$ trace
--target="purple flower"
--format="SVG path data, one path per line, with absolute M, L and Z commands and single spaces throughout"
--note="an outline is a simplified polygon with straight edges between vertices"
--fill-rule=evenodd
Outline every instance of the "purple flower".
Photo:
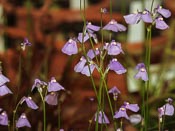
M 167 103 L 161 107 L 159 108 L 158 109 L 159 116 L 160 118 L 164 115 L 172 116 L 174 113 L 174 106 L 172 104 L 172 100 L 173 99 L 169 98 L 165 101 L 167 101 Z
M 119 111 L 115 112 L 114 118 L 118 119 L 119 118 L 125 118 L 129 120 L 129 118 L 126 112 L 126 108 L 122 106 L 123 107 L 120 107 Z
M 74 70 L 76 72 L 81 72 L 83 69 L 86 63 L 86 59 L 83 57 L 81 57 L 79 62 L 75 65 Z
M 98 48 L 94 49 L 96 50 L 91 49 L 87 52 L 87 56 L 91 59 L 93 59 L 95 56 L 100 54 L 100 52 Z
M 31 127 L 31 125 L 28 120 L 25 114 L 26 113 L 22 113 L 20 117 L 16 123 L 16 127 L 19 128 L 27 126 L 25 127 Z
M 157 29 L 164 30 L 170 27 L 164 22 L 164 21 L 162 17 L 159 17 L 155 19 L 155 26 Z
M 138 71 L 138 72 L 134 77 L 137 79 L 141 78 L 142 80 L 147 81 L 148 79 L 148 77 L 145 65 L 143 64 L 145 63 L 140 63 L 138 64 L 137 64 L 136 68 Z
M 116 40 L 112 40 L 112 42 L 108 45 L 107 49 L 108 51 L 108 55 L 117 55 L 121 53 L 124 53 L 121 47 L 121 44 L 117 42 L 114 41 Z
M 147 23 L 152 23 L 153 21 L 151 14 L 148 10 L 145 9 L 142 13 L 141 17 L 144 22 Z
M 35 79 L 34 83 L 31 90 L 32 92 L 34 88 L 37 87 L 39 89 L 43 89 L 41 88 L 47 86 L 47 83 L 38 79 Z
M 78 49 L 76 40 L 72 39 L 69 39 L 67 43 L 63 46 L 62 51 L 64 53 L 68 55 L 78 54 L 76 53 L 78 53 Z
M 8 117 L 6 111 L 3 111 L 0 115 L 0 125 L 6 125 L 4 126 L 8 125 Z
M 11 90 L 5 85 L 1 85 L 3 86 L 0 86 L 0 96 L 3 96 L 7 94 L 12 94 Z
M 137 12 L 136 13 L 128 14 L 130 15 L 125 15 L 124 18 L 127 24 L 137 24 L 141 19 L 141 13 Z
M 131 104 L 128 102 L 124 102 L 124 106 L 125 108 L 134 112 L 138 112 L 139 108 L 138 104 Z
M 92 23 L 91 22 L 87 22 L 86 29 L 89 33 L 93 33 L 95 31 L 99 31 L 100 29 L 100 27 L 98 26 L 92 25 Z
M 86 42 L 91 36 L 95 41 L 97 39 L 96 35 L 92 33 L 88 33 L 82 34 L 84 33 L 79 33 L 78 35 L 78 39 L 81 43 Z M 84 37 L 84 38 L 83 39 L 83 37 Z
M 124 25 L 117 23 L 117 20 L 116 22 L 113 18 L 107 25 L 102 28 L 105 30 L 109 30 L 110 31 L 117 32 L 126 31 L 126 27 Z
M 121 93 L 119 89 L 115 86 L 109 90 L 108 93 L 112 93 L 113 95 L 113 99 L 116 101 L 118 97 L 119 96 L 117 95 Z
M 52 92 L 50 93 L 45 97 L 45 101 L 50 105 L 57 105 L 58 103 L 58 93 L 56 92 Z
M 143 12 L 139 12 L 137 11 L 136 13 L 128 14 L 130 15 L 125 15 L 124 18 L 127 24 L 137 24 L 141 19 L 146 23 L 152 23 L 153 21 L 151 14 L 148 10 L 145 9 Z
M 21 104 L 24 102 L 26 102 L 27 106 L 30 108 L 35 110 L 39 108 L 38 107 L 32 99 L 32 97 L 26 97 L 24 96 L 21 100 Z
M 10 80 L 2 74 L 1 70 L 0 72 L 0 86 L 4 85 L 5 83 L 10 82 Z
M 116 58 L 113 58 L 110 62 L 108 66 L 109 68 L 109 69 L 114 71 L 118 74 L 122 74 L 126 72 L 126 69 L 118 62 Z
M 133 114 L 135 115 L 130 115 L 129 118 L 130 122 L 135 125 L 141 122 L 142 118 L 140 114 Z
M 50 82 L 48 84 L 48 92 L 53 92 L 63 90 L 65 90 L 64 87 L 59 84 L 54 77 L 52 77 Z
M 157 12 L 163 16 L 163 17 L 167 18 L 171 16 L 171 12 L 167 9 L 161 8 L 163 7 L 159 5 L 156 9 L 155 7 L 155 12 Z
M 90 64 L 85 66 L 81 72 L 83 74 L 89 77 L 93 72 L 95 68 L 95 64 L 91 63 Z
M 95 116 L 94 121 L 97 121 L 97 117 L 98 119 L 98 123 L 101 124 L 109 124 L 110 123 L 109 120 L 103 111 L 99 111 L 99 113 L 95 113 Z
M 22 50 L 25 50 L 26 45 L 27 46 L 31 46 L 32 45 L 28 40 L 27 38 L 24 38 L 24 42 L 20 44 L 22 45 L 21 46 Z

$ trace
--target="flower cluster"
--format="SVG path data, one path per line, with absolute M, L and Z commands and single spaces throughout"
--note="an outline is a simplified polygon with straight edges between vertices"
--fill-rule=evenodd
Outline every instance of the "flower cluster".
M 43 93 L 43 90 L 46 89 L 46 93 L 43 94 L 45 96 L 43 96 L 45 101 L 50 105 L 57 105 L 58 103 L 58 91 L 63 90 L 65 90 L 63 86 L 58 83 L 55 78 L 56 77 L 52 77 L 50 81 L 49 83 L 48 81 L 48 84 L 45 82 L 38 79 L 35 79 L 35 81 L 32 87 L 32 92 L 36 87 L 41 94 Z M 47 93 L 48 91 L 48 95 Z
M 127 24 L 136 24 L 141 20 L 142 20 L 146 23 L 151 23 L 149 24 L 155 25 L 155 28 L 162 30 L 169 28 L 169 27 L 165 22 L 163 19 L 163 17 L 165 18 L 169 18 L 171 16 L 171 12 L 167 9 L 161 8 L 163 7 L 159 5 L 159 6 L 156 7 L 153 11 L 153 12 L 150 11 L 146 9 L 143 11 L 142 12 L 138 11 L 136 13 L 128 14 L 130 15 L 125 15 L 124 18 Z
M 126 70 L 118 60 L 117 62 L 116 56 L 122 53 L 123 55 L 124 53 L 122 49 L 121 44 L 122 43 L 117 42 L 114 40 L 110 41 L 112 42 L 105 42 L 102 46 L 98 48 L 94 48 L 90 49 L 86 52 L 85 51 L 82 57 L 81 57 L 79 62 L 76 64 L 74 68 L 75 72 L 79 72 L 84 75 L 89 76 L 93 73 L 94 69 L 100 70 L 100 68 L 98 64 L 97 59 L 98 56 L 102 58 L 103 56 L 103 59 L 106 55 L 107 54 L 113 57 L 106 69 L 106 72 L 108 72 L 108 70 L 112 70 L 116 72 L 118 74 L 122 74 L 126 72 Z M 72 39 L 69 39 L 67 43 L 63 46 L 62 51 L 64 53 L 68 55 L 77 54 L 78 52 L 78 48 L 77 43 L 80 42 L 81 46 L 89 39 L 93 38 L 95 42 L 97 39 L 95 32 L 99 31 L 100 30 L 107 30 L 111 31 L 116 32 L 126 31 L 126 27 L 124 25 L 117 23 L 113 18 L 109 23 L 102 28 L 98 26 L 94 25 L 92 25 L 89 21 L 87 24 L 83 33 L 79 33 L 77 39 L 76 38 Z
M 3 96 L 7 94 L 12 94 L 11 90 L 6 86 L 6 83 L 11 81 L 7 78 L 7 77 L 2 74 L 2 69 L 0 66 L 0 96 Z

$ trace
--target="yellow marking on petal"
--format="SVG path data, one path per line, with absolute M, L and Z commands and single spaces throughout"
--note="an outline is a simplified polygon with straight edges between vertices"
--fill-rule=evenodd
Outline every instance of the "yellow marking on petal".
M 145 72 L 147 70 L 145 68 L 141 68 L 140 70 L 141 72 Z
M 127 110 L 126 109 L 122 107 L 123 108 L 119 108 L 123 111 Z

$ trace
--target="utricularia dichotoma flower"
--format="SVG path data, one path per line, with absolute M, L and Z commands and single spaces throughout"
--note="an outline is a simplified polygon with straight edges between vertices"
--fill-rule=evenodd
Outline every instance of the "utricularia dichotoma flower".
M 114 71 L 118 74 L 122 74 L 126 72 L 126 70 L 120 62 L 115 58 L 113 58 L 110 62 L 108 66 L 109 68 L 109 70 L 113 70 Z
M 43 91 L 41 90 L 47 86 L 47 83 L 38 79 L 35 79 L 34 83 L 31 90 L 32 91 L 36 88 L 41 91 Z
M 80 43 L 83 43 L 87 41 L 88 39 L 93 38 L 94 41 L 97 42 L 97 37 L 95 33 L 93 33 L 100 30 L 100 27 L 95 25 L 91 25 L 93 24 L 91 22 L 87 22 L 86 27 L 83 33 L 79 33 L 77 38 Z
M 119 118 L 124 118 L 128 120 L 130 120 L 128 115 L 127 114 L 127 110 L 133 111 L 134 112 L 138 112 L 139 111 L 139 107 L 138 104 L 131 104 L 128 102 L 124 102 L 124 103 L 119 109 L 119 111 L 116 111 L 114 117 L 114 118 L 118 119 Z
M 0 96 L 3 96 L 7 94 L 12 94 L 11 90 L 6 86 L 6 83 L 10 81 L 7 77 L 3 75 L 1 69 L 0 71 Z
M 121 44 L 122 43 L 117 42 L 114 40 L 113 39 L 110 43 L 106 43 L 105 48 L 107 51 L 108 55 L 114 55 L 115 56 L 121 53 L 125 54 L 124 53 L 122 49 Z
M 136 13 L 128 14 L 130 15 L 125 15 L 124 18 L 127 24 L 136 24 L 141 20 L 142 20 L 146 23 L 151 23 L 149 24 L 155 25 L 156 28 L 159 29 L 163 30 L 169 28 L 169 27 L 165 22 L 163 19 L 163 17 L 165 18 L 169 18 L 171 16 L 171 12 L 167 9 L 162 8 L 162 6 L 158 5 L 160 6 L 158 6 L 155 8 L 154 8 L 153 12 L 150 12 L 150 11 L 146 9 L 142 12 L 137 11 Z
M 50 82 L 48 84 L 48 92 L 57 92 L 55 91 L 65 90 L 63 86 L 58 83 L 55 78 L 56 77 L 52 77 Z
M 113 99 L 116 101 L 118 97 L 119 96 L 117 95 L 121 93 L 119 89 L 115 86 L 109 90 L 108 93 L 113 94 Z
M 27 38 L 24 38 L 24 42 L 22 43 L 21 44 L 21 49 L 24 51 L 26 47 L 27 46 L 31 46 L 32 45 Z
M 32 97 L 24 97 L 26 96 L 22 97 L 21 102 L 20 100 L 20 104 L 24 104 L 22 103 L 26 102 L 27 106 L 30 108 L 35 110 L 39 108 L 38 107 L 32 99 Z
M 120 24 L 116 21 L 113 19 L 112 19 L 109 23 L 102 28 L 105 30 L 109 30 L 110 31 L 117 32 L 126 31 L 126 27 L 124 25 Z
M 160 122 L 162 121 L 162 117 L 163 115 L 172 116 L 174 113 L 174 106 L 172 105 L 173 101 L 171 98 L 168 98 L 166 101 L 167 103 L 161 107 L 159 108 L 158 109 L 158 114 Z
M 22 113 L 18 120 L 17 119 L 16 126 L 17 128 L 26 127 L 31 127 L 31 125 L 27 118 L 25 113 Z
M 144 63 L 141 63 L 137 64 L 136 68 L 138 71 L 136 75 L 134 76 L 136 80 L 137 79 L 142 79 L 144 81 L 148 81 L 148 76 L 145 65 Z
M 75 38 L 70 38 L 67 43 L 63 46 L 62 51 L 64 53 L 68 55 L 71 55 L 79 53 L 78 52 L 77 42 Z
M 45 96 L 45 100 L 47 104 L 52 105 L 57 105 L 58 103 L 58 93 L 56 92 L 53 92 L 49 93 L 49 94 Z
M 101 124 L 109 124 L 110 123 L 109 120 L 103 111 L 99 111 L 98 114 L 96 111 L 94 121 L 97 121 L 98 119 L 98 123 Z
M 7 126 L 8 124 L 8 117 L 6 111 L 3 111 L 0 115 L 0 125 L 2 125 Z

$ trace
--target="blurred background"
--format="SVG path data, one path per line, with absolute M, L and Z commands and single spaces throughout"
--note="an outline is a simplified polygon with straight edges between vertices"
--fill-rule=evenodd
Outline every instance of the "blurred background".
M 8 87 L 12 90 L 13 94 L 0 97 L 0 107 L 7 111 L 9 115 L 10 120 L 15 106 L 12 100 L 17 93 L 19 98 L 30 95 L 33 96 L 38 106 L 41 102 L 36 92 L 31 93 L 31 88 L 36 78 L 39 78 L 44 81 L 49 82 L 51 77 L 55 77 L 58 82 L 68 91 L 59 93 L 59 105 L 61 105 L 61 127 L 66 130 L 83 131 L 88 128 L 89 120 L 92 118 L 96 111 L 96 100 L 90 102 L 90 99 L 95 97 L 90 79 L 73 71 L 74 66 L 79 60 L 81 54 L 69 57 L 62 53 L 61 49 L 68 39 L 72 37 L 77 37 L 79 32 L 82 32 L 83 26 L 83 21 L 80 12 L 80 0 L 0 0 L 0 61 L 2 62 L 3 72 L 10 80 Z M 136 103 L 140 103 L 140 97 L 141 84 L 132 78 L 135 73 L 134 68 L 137 63 L 143 62 L 144 54 L 143 44 L 145 39 L 146 25 L 140 22 L 139 24 L 131 26 L 126 25 L 123 16 L 138 10 L 142 11 L 145 8 L 150 9 L 150 5 L 152 1 L 142 0 L 112 0 L 113 11 L 112 18 L 118 22 L 123 24 L 127 27 L 127 31 L 123 33 L 114 33 L 111 38 L 121 42 L 125 53 L 125 55 L 119 56 L 119 59 L 123 65 L 128 69 L 127 74 L 119 76 L 112 72 L 109 73 L 108 84 L 109 88 L 116 86 L 121 90 L 122 95 L 119 99 L 119 104 L 123 100 L 128 100 Z M 170 97 L 174 98 L 175 81 L 175 65 L 174 61 L 175 55 L 174 47 L 175 25 L 174 19 L 175 15 L 175 0 L 155 0 L 154 7 L 155 7 L 159 4 L 168 9 L 172 12 L 172 17 L 166 20 L 170 28 L 162 31 L 154 29 L 152 34 L 151 77 L 150 104 L 156 103 L 155 106 L 150 109 L 153 117 L 156 122 L 157 116 L 156 115 L 157 108 L 163 103 L 165 98 Z M 86 9 L 85 10 L 85 16 L 87 21 L 91 22 L 95 25 L 100 25 L 100 9 L 106 7 L 109 12 L 109 0 L 85 0 Z M 25 111 L 32 126 L 32 130 L 40 131 L 42 127 L 42 108 L 35 112 L 25 108 L 20 108 L 19 112 Z M 57 106 L 51 106 L 47 105 L 47 122 L 48 130 L 55 131 L 57 127 L 57 119 L 58 111 Z M 23 52 L 20 51 L 21 44 L 26 36 L 32 44 L 32 45 Z M 102 20 L 104 25 L 110 21 L 110 14 L 108 13 L 103 15 L 103 19 Z M 19 64 L 21 58 L 21 76 L 19 89 L 17 88 L 19 85 Z M 136 128 L 132 127 L 129 123 L 124 127 L 128 130 L 136 130 Z M 98 86 L 99 76 L 96 72 L 93 75 Z M 108 37 L 107 33 L 104 33 L 104 37 L 105 41 L 108 41 Z M 6 128 L 0 125 L 0 129 L 5 130 Z M 171 124 L 167 126 L 174 128 Z M 25 130 L 31 130 L 26 128 Z

